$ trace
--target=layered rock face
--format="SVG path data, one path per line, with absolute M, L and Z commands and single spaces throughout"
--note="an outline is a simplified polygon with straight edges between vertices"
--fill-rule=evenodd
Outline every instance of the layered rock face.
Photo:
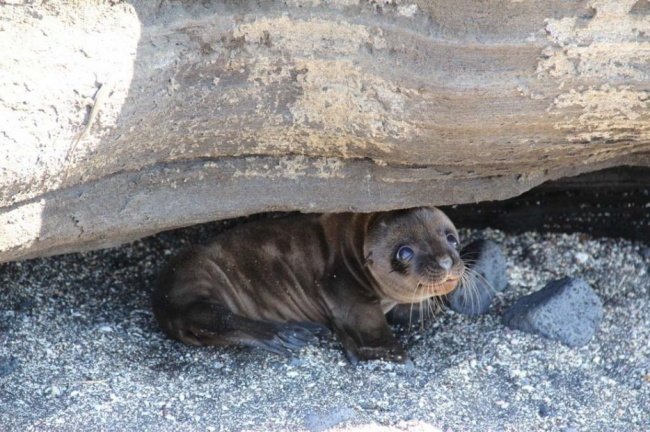
M 650 4 L 647 0 L 539 1 L 313 1 L 305 2 L 114 2 L 70 5 L 54 1 L 41 5 L 6 5 L 0 9 L 0 70 L 0 261 L 114 245 L 174 227 L 267 211 L 370 211 L 422 205 L 440 205 L 506 199 L 548 180 L 619 165 L 650 165 Z

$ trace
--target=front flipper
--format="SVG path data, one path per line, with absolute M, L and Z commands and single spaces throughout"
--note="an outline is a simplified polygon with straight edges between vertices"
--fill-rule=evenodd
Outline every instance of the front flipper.
M 370 322 L 369 314 L 365 314 L 363 321 L 357 321 L 357 326 L 350 326 L 350 322 L 341 322 L 335 323 L 335 330 L 341 341 L 346 356 L 351 363 L 355 364 L 361 361 L 378 360 L 382 360 L 400 363 L 404 363 L 410 360 L 406 352 L 393 335 L 383 315 L 371 318 L 376 319 L 382 318 L 384 326 L 380 326 Z
M 347 358 L 351 363 L 355 364 L 360 361 L 376 360 L 380 359 L 393 362 L 402 363 L 411 362 L 406 352 L 393 335 L 382 310 L 379 298 L 359 285 L 353 278 L 338 275 L 328 281 L 326 301 L 332 317 L 332 326 L 340 339 Z

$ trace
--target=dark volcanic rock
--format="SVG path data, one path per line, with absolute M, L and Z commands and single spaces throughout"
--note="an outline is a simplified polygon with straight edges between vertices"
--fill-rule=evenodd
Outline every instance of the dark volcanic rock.
M 462 314 L 473 315 L 487 314 L 491 301 L 496 293 L 503 290 L 507 286 L 506 265 L 504 256 L 499 245 L 491 240 L 477 240 L 470 244 L 461 251 L 461 255 L 472 271 L 469 273 L 471 286 L 460 287 L 447 296 L 447 301 L 451 309 Z
M 579 347 L 587 344 L 594 335 L 603 316 L 602 304 L 599 298 L 588 284 L 582 279 L 566 277 L 560 280 L 550 282 L 541 290 L 520 299 L 507 310 L 503 318 L 504 324 L 512 328 L 540 335 L 563 343 L 572 347 Z

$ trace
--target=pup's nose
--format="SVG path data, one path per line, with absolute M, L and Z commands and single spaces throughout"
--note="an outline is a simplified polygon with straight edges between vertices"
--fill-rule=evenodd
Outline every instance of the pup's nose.
M 440 256 L 436 257 L 436 260 L 439 266 L 443 269 L 447 271 L 451 269 L 453 263 L 453 259 L 448 255 L 442 255 L 444 256 Z

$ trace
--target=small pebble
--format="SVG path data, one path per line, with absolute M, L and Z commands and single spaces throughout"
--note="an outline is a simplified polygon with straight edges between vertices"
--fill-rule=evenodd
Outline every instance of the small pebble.
M 586 263 L 589 259 L 589 255 L 583 252 L 577 252 L 574 256 L 576 262 L 580 264 L 582 264 Z
M 6 357 L 4 356 L 0 356 L 0 378 L 8 375 L 15 371 L 18 367 L 18 362 L 15 357 L 10 356 Z
M 640 253 L 643 258 L 647 260 L 650 260 L 650 247 L 643 247 L 642 249 L 641 247 Z
M 305 425 L 310 432 L 322 432 L 356 416 L 356 412 L 350 408 L 342 407 L 344 408 L 336 408 L 323 412 L 312 411 L 306 414 L 304 421 Z
M 549 405 L 544 402 L 541 402 L 538 407 L 538 415 L 541 417 L 548 417 L 552 415 L 553 414 L 553 410 Z

